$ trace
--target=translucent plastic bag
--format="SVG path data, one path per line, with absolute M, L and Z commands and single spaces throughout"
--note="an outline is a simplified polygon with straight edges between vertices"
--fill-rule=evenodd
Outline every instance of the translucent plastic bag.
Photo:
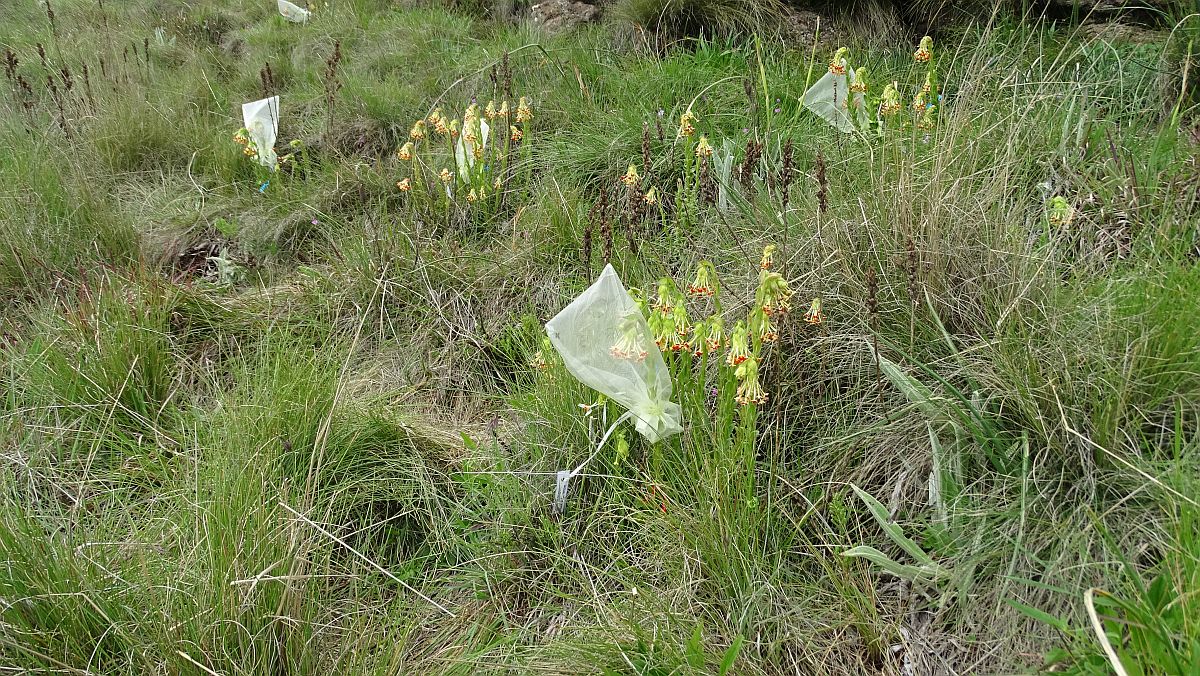
M 652 442 L 682 431 L 680 406 L 670 401 L 672 390 L 671 377 L 641 311 L 626 291 L 612 265 L 607 265 L 595 283 L 546 324 L 549 339 L 561 356 L 567 368 L 578 380 L 624 406 L 635 420 L 637 431 Z
M 286 19 L 291 22 L 298 23 L 304 23 L 310 18 L 310 12 L 306 9 L 300 7 L 286 0 L 277 0 L 277 5 L 279 13 Z
M 856 126 L 848 106 L 849 88 L 848 75 L 849 67 L 845 58 L 839 58 L 841 74 L 832 72 L 833 66 L 803 95 L 802 102 L 804 106 L 842 132 L 852 132 L 856 130 Z
M 274 148 L 278 127 L 279 96 L 274 96 L 249 103 L 242 104 L 243 120 L 244 126 L 248 131 L 257 151 L 257 158 L 262 165 L 270 169 L 274 170 L 277 163 L 277 158 Z

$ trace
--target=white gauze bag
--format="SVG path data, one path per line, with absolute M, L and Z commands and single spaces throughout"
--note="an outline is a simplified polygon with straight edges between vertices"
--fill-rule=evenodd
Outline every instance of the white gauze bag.
M 259 162 L 264 166 L 273 170 L 277 161 L 274 145 L 276 140 L 278 125 L 279 97 L 274 96 L 249 103 L 242 104 L 243 121 L 257 150 Z
M 277 0 L 277 5 L 279 13 L 287 20 L 296 23 L 304 23 L 310 18 L 310 12 L 306 9 L 300 7 L 286 0 Z
M 661 353 L 653 340 L 648 326 L 641 312 L 627 292 L 612 266 L 607 265 L 596 282 L 546 324 L 549 339 L 562 358 L 568 371 L 581 382 L 624 406 L 635 420 L 637 431 L 652 443 L 681 431 L 681 408 L 671 401 L 672 381 Z
M 850 72 L 846 58 L 837 58 L 842 70 L 842 75 L 828 71 L 803 94 L 802 103 L 808 109 L 842 132 L 854 132 L 856 127 L 847 104 L 849 93 L 848 77 L 845 73 Z

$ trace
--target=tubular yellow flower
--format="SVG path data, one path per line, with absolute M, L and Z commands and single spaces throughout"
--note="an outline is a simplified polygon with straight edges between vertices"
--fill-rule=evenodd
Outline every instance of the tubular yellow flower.
M 689 109 L 681 115 L 678 136 L 682 138 L 690 138 L 696 131 L 694 124 L 699 120 L 694 113 Z
M 411 182 L 409 178 L 404 178 L 396 184 L 398 189 L 403 192 L 409 192 L 411 189 Z
M 724 326 L 723 321 L 720 316 L 713 316 L 708 319 L 708 325 L 706 341 L 709 352 L 714 353 L 718 351 L 725 343 Z
M 708 341 L 708 323 L 704 320 L 700 320 L 692 327 L 692 336 L 689 342 L 695 357 L 701 357 L 707 351 Z
M 453 180 L 453 175 L 447 168 L 443 168 L 439 173 L 439 178 L 444 184 L 449 185 Z
M 402 161 L 409 161 L 412 159 L 413 147 L 413 141 L 408 141 L 397 152 L 398 159 Z
M 661 351 L 667 348 L 668 341 L 674 334 L 674 330 L 670 313 L 658 312 L 651 312 L 647 322 L 653 336 L 655 343 Z
M 921 39 L 918 50 L 914 54 L 914 60 L 919 63 L 928 63 L 932 57 L 932 46 L 933 42 L 931 36 L 926 36 Z
M 640 184 L 641 180 L 636 167 L 634 164 L 630 164 L 626 174 L 619 180 L 629 188 L 637 188 Z
M 691 331 L 691 326 L 686 307 L 683 303 L 677 303 L 672 310 L 672 321 L 674 325 L 676 335 L 681 338 L 686 338 Z
M 749 347 L 749 336 L 747 328 L 743 321 L 738 321 L 734 328 L 730 338 L 730 350 L 726 358 L 727 363 L 731 366 L 739 366 L 749 358 L 751 354 Z
M 532 121 L 533 117 L 532 111 L 528 99 L 525 97 L 521 97 L 517 109 L 515 118 L 518 123 L 526 123 Z
M 658 202 L 657 192 L 656 188 L 652 186 L 645 194 L 643 197 L 644 202 L 649 205 L 654 205 Z
M 667 346 L 671 348 L 671 352 L 681 352 L 690 351 L 691 344 L 688 340 L 688 336 L 691 332 L 691 324 L 688 320 L 688 309 L 681 303 L 671 309 L 671 335 L 667 337 Z
M 761 386 L 758 374 L 758 360 L 751 355 L 736 369 L 735 376 L 741 381 L 735 396 L 735 401 L 743 406 L 753 404 L 760 405 L 766 403 L 768 396 Z
M 469 203 L 475 203 L 478 199 L 478 195 L 475 189 L 471 189 L 466 198 Z
M 717 282 L 714 266 L 708 261 L 701 261 L 697 267 L 696 276 L 694 280 L 688 287 L 688 294 L 694 296 L 705 296 L 710 297 L 714 295 L 717 289 Z
M 773 255 L 778 248 L 772 244 L 764 248 L 760 264 L 760 270 L 770 270 L 773 264 Z
M 449 134 L 450 130 L 447 118 L 441 115 L 440 112 L 435 112 L 436 118 L 432 122 L 435 132 L 442 136 Z
M 508 117 L 510 113 L 509 107 L 509 103 L 507 100 L 503 100 L 500 108 L 497 113 L 497 117 L 509 118 Z
M 698 158 L 706 158 L 711 157 L 713 153 L 713 149 L 705 135 L 701 135 L 695 149 L 695 153 Z
M 638 362 L 644 361 L 649 353 L 644 349 L 639 325 L 640 313 L 622 319 L 620 326 L 620 336 L 617 342 L 610 349 L 610 354 L 619 359 L 632 360 Z
M 510 126 L 510 138 L 511 142 L 515 143 L 519 143 L 523 137 L 523 133 L 520 129 L 515 126 Z
M 829 65 L 828 71 L 835 75 L 846 75 L 846 68 L 843 64 L 843 61 L 847 58 L 849 50 L 845 47 L 839 47 Z
M 502 182 L 500 177 L 498 175 L 494 180 L 493 185 L 494 189 L 499 190 L 500 190 L 502 186 Z
M 449 125 L 449 134 L 452 139 L 456 139 L 460 134 L 460 122 L 457 120 L 452 120 Z
M 810 324 L 821 324 L 824 319 L 822 312 L 822 304 L 820 298 L 814 298 L 809 309 L 805 315 L 805 321 Z
M 484 114 L 485 118 L 490 121 L 494 119 L 497 115 L 496 103 L 495 103 L 494 99 L 489 101 L 485 109 Z
M 763 307 L 757 307 L 752 310 L 750 315 L 751 331 L 761 342 L 766 343 L 774 342 L 778 340 L 778 334 L 772 324 L 769 312 Z
M 415 122 L 411 128 L 409 136 L 414 141 L 419 141 L 425 138 L 426 121 L 422 119 Z

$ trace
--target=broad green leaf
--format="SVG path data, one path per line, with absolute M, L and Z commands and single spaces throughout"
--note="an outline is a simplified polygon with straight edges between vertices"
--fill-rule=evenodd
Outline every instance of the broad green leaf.
M 689 666 L 699 669 L 704 666 L 703 638 L 702 629 L 702 625 L 698 624 L 693 634 L 687 643 L 686 654 L 686 659 Z
M 932 580 L 942 576 L 943 572 L 935 567 L 905 565 L 894 561 L 875 548 L 860 545 L 842 553 L 843 556 L 863 558 L 873 563 L 885 571 L 897 577 L 911 581 L 921 581 Z
M 739 653 L 744 642 L 744 636 L 738 635 L 730 646 L 726 651 L 719 667 L 719 676 L 726 676 L 736 660 Z
M 928 387 L 905 372 L 902 367 L 876 352 L 875 355 L 882 374 L 931 420 L 937 423 L 954 423 L 953 418 L 947 414 L 941 402 Z
M 881 503 L 872 496 L 851 483 L 851 487 L 859 497 L 867 506 L 875 519 L 893 541 L 911 556 L 924 566 L 938 567 L 930 556 L 913 541 L 905 536 L 901 528 L 890 520 L 887 510 Z

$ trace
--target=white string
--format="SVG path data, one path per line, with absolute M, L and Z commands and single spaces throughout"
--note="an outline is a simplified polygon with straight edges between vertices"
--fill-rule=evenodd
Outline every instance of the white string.
M 571 479 L 580 474 L 584 467 L 596 457 L 602 449 L 609 438 L 618 426 L 633 415 L 632 411 L 626 411 L 608 428 L 591 455 L 572 471 L 562 470 L 555 473 L 556 481 L 552 511 L 556 514 L 562 514 L 565 510 L 567 497 L 569 493 L 569 484 Z

